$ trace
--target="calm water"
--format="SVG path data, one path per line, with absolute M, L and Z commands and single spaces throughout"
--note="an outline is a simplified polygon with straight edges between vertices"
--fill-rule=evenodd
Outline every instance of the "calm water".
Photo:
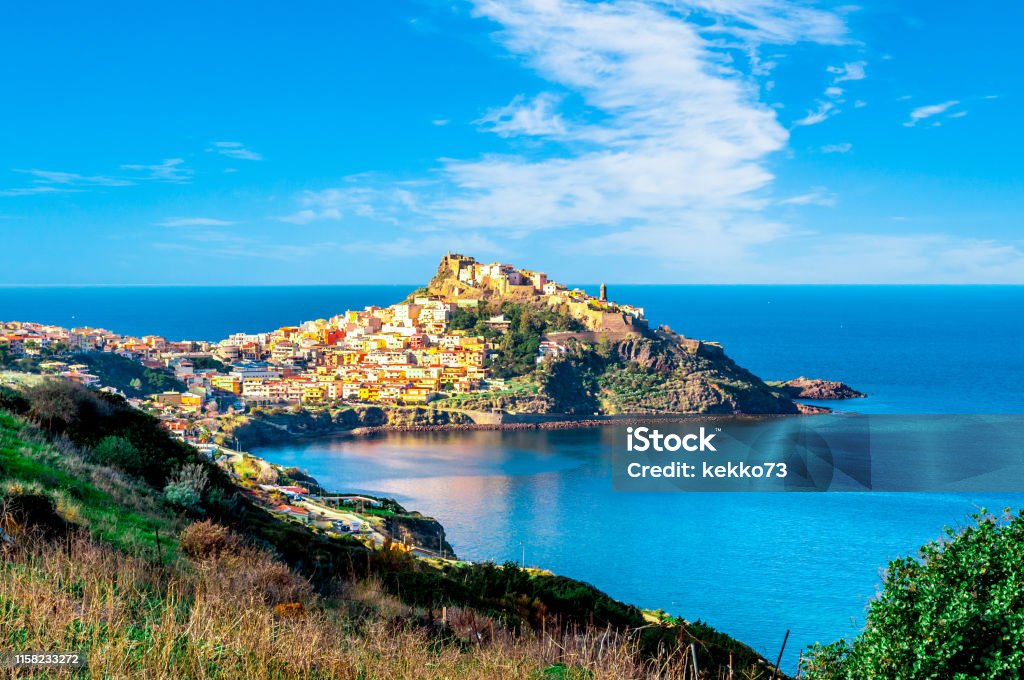
M 386 495 L 440 519 L 455 550 L 467 559 L 520 560 L 525 547 L 526 563 L 591 582 L 621 600 L 709 622 L 774 658 L 786 629 L 791 628 L 789 664 L 795 664 L 799 648 L 816 641 L 828 642 L 856 632 L 866 605 L 879 583 L 880 568 L 895 556 L 908 553 L 980 507 L 1020 506 L 1024 496 L 981 496 L 925 494 L 614 493 L 610 484 L 611 427 L 580 430 L 413 435 L 392 434 L 368 440 L 330 440 L 256 451 L 278 464 L 304 466 L 329 488 Z
M 278 463 L 302 465 L 332 488 L 390 495 L 441 520 L 456 551 L 470 559 L 518 560 L 525 546 L 526 562 L 589 581 L 622 600 L 706 620 L 773 656 L 787 627 L 792 629 L 790 664 L 801 646 L 855 633 L 886 561 L 938 536 L 944 525 L 958 525 L 977 507 L 1024 506 L 1024 494 L 1002 497 L 953 495 L 616 494 L 611 491 L 608 456 L 610 429 L 554 432 L 393 435 L 362 441 L 320 441 L 259 452 Z M 721 341 L 734 360 L 765 378 L 824 377 L 843 380 L 871 395 L 846 407 L 870 413 L 1024 413 L 1024 287 L 887 286 L 612 286 L 609 297 L 645 306 L 653 323 L 665 323 L 690 336 Z M 158 333 L 173 338 L 217 339 L 237 330 L 259 331 L 366 305 L 391 303 L 406 295 L 406 287 L 365 287 L 0 289 L 0 319 L 29 319 L 68 325 L 94 325 L 130 333 Z

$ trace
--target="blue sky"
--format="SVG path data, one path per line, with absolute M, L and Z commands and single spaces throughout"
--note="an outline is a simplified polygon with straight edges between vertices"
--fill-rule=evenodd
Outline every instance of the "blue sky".
M 758 0 L 588 2 L 570 0 L 436 1 L 369 3 L 312 0 L 300 3 L 7 3 L 0 28 L 0 284 L 315 284 L 425 281 L 447 249 L 539 268 L 565 281 L 760 283 L 1024 282 L 1024 185 L 1021 172 L 1024 68 L 1016 30 L 1024 21 L 1022 4 L 984 0 L 950 11 L 945 3 L 897 0 L 859 4 Z

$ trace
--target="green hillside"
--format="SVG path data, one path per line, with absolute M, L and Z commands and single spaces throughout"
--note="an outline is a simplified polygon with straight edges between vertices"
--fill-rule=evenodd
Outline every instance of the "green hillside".
M 647 677 L 688 678 L 690 640 L 699 640 L 698 660 L 702 668 L 719 668 L 731 658 L 765 678 L 767 665 L 747 647 L 701 623 L 649 616 L 581 582 L 515 566 L 419 560 L 389 547 L 372 551 L 354 539 L 331 538 L 304 525 L 276 518 L 246 499 L 218 468 L 164 434 L 153 418 L 129 408 L 122 399 L 51 379 L 16 391 L 0 387 L 0 540 L 6 558 L 0 564 L 0 647 L 7 649 L 74 649 L 87 652 L 91 677 L 168 678 L 213 677 L 230 678 Z

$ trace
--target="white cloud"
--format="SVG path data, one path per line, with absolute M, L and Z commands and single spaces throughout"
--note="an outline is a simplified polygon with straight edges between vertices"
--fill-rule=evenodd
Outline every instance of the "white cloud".
M 541 93 L 529 101 L 521 95 L 516 97 L 510 104 L 493 110 L 475 122 L 484 129 L 505 137 L 522 135 L 535 136 L 557 136 L 566 134 L 566 123 L 555 110 L 559 104 L 559 98 L 549 93 Z
M 844 23 L 835 15 L 780 0 L 700 0 L 694 4 L 710 21 L 690 22 L 688 15 L 660 2 L 593 3 L 576 0 L 477 1 L 474 14 L 499 24 L 498 40 L 556 88 L 574 93 L 572 116 L 560 109 L 559 99 L 549 93 L 520 98 L 487 115 L 485 129 L 510 138 L 544 139 L 560 147 L 542 158 L 529 154 L 495 154 L 472 160 L 445 159 L 441 175 L 447 196 L 426 206 L 439 221 L 458 226 L 530 230 L 579 225 L 671 224 L 684 231 L 699 220 L 728 233 L 734 214 L 762 208 L 772 175 L 765 165 L 769 156 L 785 147 L 788 136 L 772 109 L 759 101 L 756 82 L 738 70 L 728 51 L 733 48 L 745 54 L 763 42 L 791 43 L 803 40 L 833 43 L 845 41 Z
M 351 186 L 304 192 L 298 197 L 299 211 L 277 218 L 281 221 L 296 224 L 307 224 L 312 222 L 328 220 L 340 220 L 348 216 L 360 218 L 370 218 L 394 224 L 398 223 L 397 215 L 416 211 L 416 202 L 412 192 L 398 184 L 385 187 Z M 374 179 L 364 176 L 350 177 L 350 182 L 370 182 Z
M 869 234 L 821 235 L 819 239 L 809 240 L 803 250 L 792 256 L 789 269 L 790 282 L 872 283 L 882 281 L 896 283 L 1024 283 L 1024 253 L 1019 244 L 1000 243 L 992 240 L 964 237 L 940 233 L 903 235 Z
M 186 183 L 190 181 L 194 173 L 191 169 L 184 165 L 185 161 L 180 158 L 165 159 L 162 163 L 152 165 L 134 164 L 120 165 L 121 169 L 142 173 L 138 179 L 172 183 Z
M 50 186 L 34 186 L 30 187 L 23 187 L 0 190 L 0 196 L 9 197 L 70 192 L 77 190 Z
M 324 220 L 341 220 L 342 214 L 339 210 L 331 208 L 317 210 L 306 208 L 285 216 L 279 217 L 280 221 L 295 224 L 306 224 L 317 221 Z
M 714 23 L 710 30 L 731 34 L 745 41 L 753 43 L 786 44 L 805 41 L 827 44 L 840 44 L 846 42 L 846 27 L 839 12 L 833 13 L 785 0 L 690 0 L 686 5 L 709 14 Z
M 572 252 L 596 256 L 613 253 L 620 258 L 634 257 L 649 263 L 638 281 L 694 281 L 716 283 L 908 283 L 1024 283 L 1024 252 L 1021 245 L 945 234 L 892 235 L 884 233 L 840 234 L 781 231 L 750 248 L 669 228 L 644 227 L 603 236 L 596 236 L 572 245 Z
M 451 122 L 447 119 L 435 119 L 431 121 L 432 125 L 439 126 L 445 126 L 449 124 Z
M 159 223 L 160 226 L 171 227 L 208 226 L 227 226 L 235 224 L 235 222 L 221 219 L 202 217 L 190 217 L 188 218 L 172 218 Z
M 838 110 L 832 102 L 824 102 L 819 102 L 817 110 L 809 111 L 805 117 L 793 122 L 793 126 L 809 126 L 818 124 L 825 121 L 831 116 L 837 114 Z
M 913 127 L 922 121 L 944 113 L 951 108 L 959 104 L 959 100 L 950 100 L 942 103 L 918 107 L 911 111 L 909 120 L 902 125 L 907 127 Z
M 89 186 L 102 186 L 111 187 L 128 186 L 135 183 L 127 179 L 105 176 L 88 176 L 76 173 L 35 169 L 15 171 L 32 176 L 37 183 L 51 185 L 63 185 L 80 187 Z
M 224 141 L 212 142 L 212 147 L 207 150 L 235 159 L 241 160 L 258 161 L 263 160 L 262 155 L 248 148 L 242 142 Z
M 833 79 L 834 84 L 846 81 L 858 81 L 866 78 L 866 61 L 858 61 L 856 62 L 848 62 L 840 66 L 828 66 L 827 71 L 835 76 Z
M 821 147 L 821 151 L 824 153 L 832 153 L 845 154 L 852 150 L 852 143 L 839 143 L 837 144 L 829 144 Z
M 825 95 L 831 98 L 837 98 L 841 97 L 844 93 L 844 89 L 839 87 L 831 86 L 825 89 Z
M 836 198 L 834 194 L 823 189 L 814 189 L 816 190 L 803 194 L 794 196 L 781 200 L 779 204 L 786 205 L 801 205 L 799 206 L 809 205 L 826 206 L 830 207 L 836 205 Z

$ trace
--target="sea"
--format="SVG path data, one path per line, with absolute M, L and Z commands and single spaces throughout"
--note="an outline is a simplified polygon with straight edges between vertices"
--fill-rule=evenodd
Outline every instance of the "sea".
M 774 660 L 787 630 L 791 631 L 782 666 L 794 671 L 800 650 L 858 633 L 890 559 L 913 553 L 948 527 L 964 526 L 975 511 L 1024 507 L 1024 494 L 925 493 L 621 493 L 611 490 L 610 428 L 551 431 L 394 434 L 358 440 L 340 438 L 300 442 L 254 451 L 276 463 L 302 466 L 332 489 L 392 496 L 408 507 L 436 517 L 445 527 L 448 541 L 463 559 L 521 562 L 587 581 L 623 601 L 709 623 Z M 1024 414 L 1024 286 L 817 286 L 611 285 L 608 297 L 643 307 L 653 325 L 666 324 L 689 337 L 719 341 L 736 362 L 767 380 L 803 376 L 844 381 L 870 396 L 829 406 L 869 414 Z M 160 334 L 172 339 L 219 339 L 237 331 L 256 332 L 402 299 L 413 286 L 322 286 L 314 287 L 0 287 L 0 320 L 30 320 L 68 326 L 97 326 L 128 334 Z

